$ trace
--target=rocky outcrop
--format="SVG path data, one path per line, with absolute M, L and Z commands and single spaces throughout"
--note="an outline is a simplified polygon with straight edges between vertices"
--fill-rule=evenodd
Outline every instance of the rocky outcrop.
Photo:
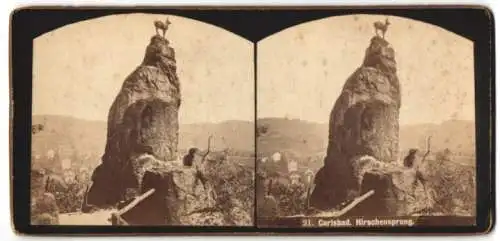
M 141 158 L 145 164 L 142 169 L 144 172 L 140 192 L 144 193 L 155 188 L 154 193 L 122 216 L 130 225 L 172 225 L 195 226 L 229 226 L 233 225 L 242 226 L 252 225 L 252 217 L 248 215 L 254 212 L 243 203 L 245 200 L 237 199 L 238 191 L 233 189 L 240 187 L 235 185 L 223 185 L 222 182 L 227 182 L 237 177 L 241 177 L 237 171 L 221 171 L 234 168 L 234 165 L 219 165 L 206 162 L 199 167 L 186 167 L 174 162 L 164 162 L 157 160 L 151 156 L 147 155 Z M 250 192 L 253 187 L 249 185 L 243 192 Z M 196 156 L 196 163 L 200 163 L 200 156 Z M 122 203 L 119 208 L 124 207 L 128 203 Z M 231 172 L 232 177 L 225 176 Z M 203 179 L 204 183 L 199 177 Z
M 130 225 L 188 225 L 192 226 L 209 225 L 251 225 L 253 209 L 246 204 L 253 204 L 253 183 L 248 182 L 253 180 L 251 169 L 240 167 L 237 163 L 226 159 L 222 153 L 210 153 L 202 163 L 202 153 L 195 153 L 194 166 L 185 166 L 176 161 L 177 157 L 178 133 L 179 126 L 178 115 L 181 99 L 179 82 L 176 74 L 175 55 L 167 40 L 159 36 L 154 36 L 146 50 L 145 58 L 142 63 L 125 81 L 109 112 L 107 142 L 102 162 L 92 173 L 92 185 L 87 194 L 86 205 L 102 208 L 110 207 L 120 209 L 119 215 Z M 113 216 L 112 221 L 118 221 L 117 216 Z
M 115 204 L 126 197 L 128 189 L 134 192 L 139 191 L 143 173 L 139 173 L 142 164 L 138 162 L 138 157 L 144 154 L 152 155 L 158 160 L 165 162 L 174 160 L 177 155 L 178 133 L 179 126 L 178 119 L 178 111 L 181 103 L 180 86 L 176 71 L 175 50 L 169 46 L 169 40 L 155 34 L 151 39 L 142 62 L 125 80 L 109 111 L 107 133 L 107 140 L 102 162 L 94 171 L 92 178 L 93 183 L 88 193 L 87 200 L 88 204 L 103 207 Z
M 397 161 L 398 154 L 399 124 L 399 111 L 401 100 L 399 81 L 396 74 L 396 63 L 394 50 L 387 41 L 375 35 L 366 51 L 365 58 L 362 64 L 347 80 L 340 95 L 337 100 L 330 115 L 329 130 L 329 141 L 326 156 L 324 160 L 324 165 L 317 173 L 315 179 L 316 186 L 311 197 L 311 203 L 315 208 L 326 209 L 335 207 L 339 204 L 357 195 L 360 190 L 358 177 L 355 173 L 356 166 L 355 161 L 359 156 L 367 155 L 373 157 L 378 161 L 390 163 Z

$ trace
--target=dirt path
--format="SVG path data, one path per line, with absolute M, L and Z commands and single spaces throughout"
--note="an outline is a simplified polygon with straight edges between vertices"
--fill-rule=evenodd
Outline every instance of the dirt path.
M 107 220 L 111 217 L 111 212 L 114 210 L 103 210 L 92 213 L 68 213 L 60 214 L 59 217 L 59 221 L 60 225 L 111 225 L 111 222 Z

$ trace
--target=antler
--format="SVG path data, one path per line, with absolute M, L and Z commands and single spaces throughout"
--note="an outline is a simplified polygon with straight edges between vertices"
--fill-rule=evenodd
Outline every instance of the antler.
M 211 141 L 213 137 L 213 135 L 210 135 L 208 139 L 207 152 L 209 152 L 211 147 Z
M 213 137 L 213 135 L 210 135 L 208 138 L 207 150 L 205 154 L 204 154 L 202 158 L 202 162 L 204 161 L 206 157 L 210 152 L 211 145 L 211 141 Z
M 430 141 L 432 136 L 428 136 L 427 139 L 427 150 L 422 159 L 422 163 L 423 162 L 430 152 Z

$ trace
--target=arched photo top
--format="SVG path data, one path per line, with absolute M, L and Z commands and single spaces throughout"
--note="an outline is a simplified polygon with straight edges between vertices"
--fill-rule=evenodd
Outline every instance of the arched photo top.
M 305 26 L 316 25 L 320 25 L 327 22 L 333 23 L 338 22 L 342 22 L 346 25 L 349 25 L 349 19 L 352 19 L 359 24 L 363 24 L 366 22 L 364 21 L 374 23 L 378 21 L 384 23 L 386 18 L 393 19 L 400 22 L 411 22 L 415 25 L 427 26 L 427 27 L 446 32 L 450 34 L 456 35 L 456 36 L 470 41 L 470 39 L 448 29 L 435 24 L 420 20 L 415 19 L 408 17 L 386 14 L 371 14 L 361 13 L 359 14 L 343 14 L 332 16 L 309 20 L 290 26 L 286 27 L 275 32 L 259 40 L 261 42 L 265 40 L 281 33 L 292 29 L 301 28 Z M 400 28 L 405 28 L 405 26 L 399 25 Z M 373 24 L 370 25 L 373 27 Z
M 179 114 L 181 123 L 218 122 L 233 120 L 253 121 L 254 103 L 253 43 L 225 29 L 199 21 L 173 15 L 133 13 L 110 15 L 73 23 L 46 33 L 34 39 L 33 60 L 33 114 L 70 115 L 79 118 L 93 120 L 106 120 L 109 108 L 127 76 L 139 66 L 143 60 L 146 48 L 152 36 L 156 34 L 154 21 L 165 21 L 167 17 L 171 23 L 165 35 L 175 52 L 177 71 L 181 85 L 182 103 Z
M 474 82 L 474 50 L 473 41 L 434 25 L 412 19 L 386 15 L 355 14 L 331 17 L 300 24 L 277 33 L 259 42 L 258 47 L 258 102 L 259 118 L 270 117 L 286 117 L 318 122 L 327 122 L 332 107 L 342 90 L 345 82 L 354 71 L 362 65 L 368 47 L 372 38 L 377 35 L 383 36 L 379 28 L 376 34 L 375 22 L 379 21 L 384 27 L 386 18 L 389 22 L 384 38 L 394 50 L 397 73 L 401 87 L 402 101 L 400 118 L 401 124 L 440 123 L 450 120 L 475 120 Z M 280 94 L 279 98 L 275 96 L 278 89 Z

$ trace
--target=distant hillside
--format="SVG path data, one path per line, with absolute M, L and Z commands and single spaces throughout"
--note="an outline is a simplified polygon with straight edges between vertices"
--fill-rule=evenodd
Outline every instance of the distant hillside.
M 61 148 L 61 156 L 70 156 L 75 148 L 82 154 L 87 153 L 99 156 L 103 153 L 106 134 L 106 123 L 102 121 L 91 121 L 62 116 L 43 115 L 45 116 L 33 116 L 32 121 L 33 124 L 44 124 L 44 130 L 32 136 L 32 151 L 36 154 L 45 154 L 47 150 L 52 149 Z
M 212 134 L 214 136 L 213 143 L 213 147 L 216 149 L 222 149 L 228 147 L 235 150 L 249 152 L 254 152 L 254 142 L 255 144 L 254 131 L 255 127 L 253 122 L 247 121 L 237 121 L 233 120 L 231 121 L 226 121 L 219 123 L 208 123 L 186 124 L 180 126 L 180 131 L 179 148 L 184 149 L 195 147 L 199 147 L 206 148 L 208 139 L 208 136 Z
M 33 116 L 33 124 L 40 124 L 45 123 L 45 130 L 33 136 L 33 143 L 32 147 L 35 154 L 45 154 L 47 150 L 60 146 L 64 156 L 70 156 L 74 148 L 81 154 L 88 153 L 98 157 L 103 154 L 106 137 L 106 121 L 91 121 L 61 116 Z M 298 157 L 306 157 L 317 154 L 321 156 L 326 150 L 328 138 L 328 124 L 308 122 L 295 119 L 273 118 L 267 118 L 258 120 L 258 126 L 266 126 L 267 132 L 258 137 L 257 153 L 268 155 L 278 151 L 284 151 L 292 153 Z M 473 121 L 448 121 L 441 124 L 425 124 L 401 126 L 400 131 L 400 149 L 404 150 L 414 147 L 425 149 L 425 140 L 428 135 L 432 135 L 432 150 L 441 150 L 448 148 L 454 153 L 461 153 L 465 155 L 474 155 L 475 141 L 475 131 Z M 215 134 L 214 147 L 220 149 L 227 147 L 240 151 L 254 152 L 254 124 L 246 121 L 227 121 L 220 123 L 205 123 L 181 125 L 179 148 L 186 149 L 195 146 L 205 148 L 209 134 Z
M 309 156 L 313 154 L 323 154 L 326 150 L 328 142 L 328 124 L 324 123 L 315 123 L 295 119 L 273 118 L 265 118 L 258 120 L 258 127 L 264 126 L 265 133 L 260 135 L 257 146 L 259 154 L 268 155 L 277 151 L 286 151 L 298 156 Z M 461 153 L 464 155 L 474 155 L 475 151 L 475 130 L 473 121 L 453 121 L 449 120 L 441 124 L 430 124 L 408 125 L 400 127 L 400 149 L 404 150 L 415 147 L 425 149 L 426 147 L 425 142 L 427 136 L 432 135 L 432 150 L 441 150 L 448 148 L 455 153 Z
M 259 119 L 257 125 L 266 127 L 265 133 L 259 135 L 257 143 L 257 150 L 259 154 L 269 155 L 277 151 L 284 151 L 298 157 L 313 155 L 315 153 L 324 153 L 326 149 L 328 140 L 328 125 L 304 121 L 296 119 L 272 118 L 266 118 L 262 119 Z
M 59 145 L 63 156 L 70 156 L 75 148 L 81 154 L 87 153 L 98 156 L 103 154 L 106 138 L 106 121 L 90 121 L 70 117 L 62 116 L 42 115 L 44 116 L 33 116 L 33 124 L 45 124 L 44 130 L 33 136 L 32 149 L 35 154 L 44 154 L 50 149 L 54 149 Z M 254 152 L 254 125 L 252 122 L 240 121 L 226 121 L 221 123 L 208 123 L 188 124 L 180 126 L 180 132 L 179 149 L 186 149 L 194 146 L 205 148 L 209 134 L 214 134 L 214 139 L 213 145 L 214 149 L 222 149 L 228 147 L 237 151 Z
M 468 155 L 475 156 L 475 127 L 474 122 L 470 121 L 456 120 L 451 120 L 438 124 L 423 124 L 402 126 L 400 132 L 400 145 L 403 150 L 413 147 L 417 147 L 421 149 L 426 149 L 426 136 L 432 136 L 431 143 L 431 148 L 438 150 L 450 149 L 454 154 Z

